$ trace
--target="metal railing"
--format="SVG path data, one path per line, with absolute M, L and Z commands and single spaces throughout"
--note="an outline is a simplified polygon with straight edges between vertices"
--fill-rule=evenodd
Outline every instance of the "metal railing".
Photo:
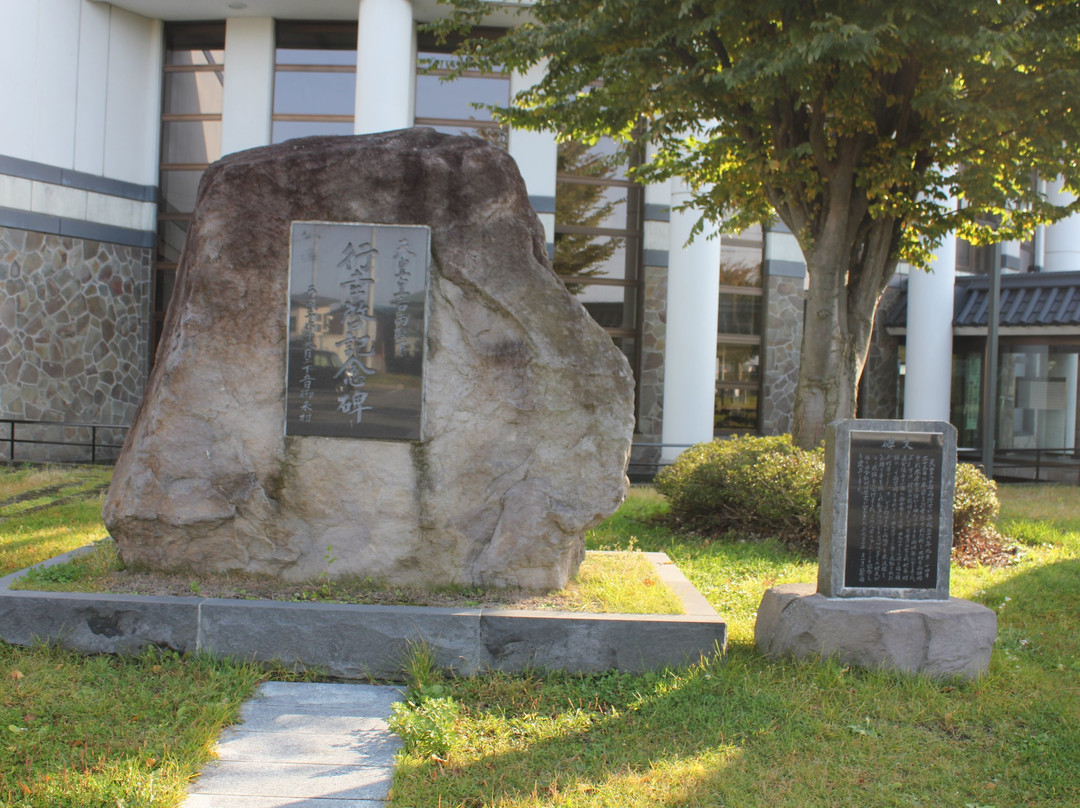
M 1022 449 L 1005 449 L 997 448 L 994 452 L 994 478 L 1000 481 L 1019 482 L 1023 481 L 1067 483 L 1080 485 L 1080 456 L 1071 450 L 1038 448 Z M 969 449 L 961 449 L 957 451 L 959 460 L 980 465 L 980 458 L 977 450 Z
M 663 450 L 667 448 L 676 449 L 680 452 L 696 444 L 668 444 L 656 442 L 643 442 L 635 441 L 632 446 L 631 456 L 627 468 L 627 475 L 632 482 L 651 482 L 657 473 L 671 463 L 662 460 Z
M 6 457 L 0 457 L 0 461 L 13 462 L 37 462 L 42 461 L 64 463 L 87 463 L 112 462 L 123 444 L 114 442 L 117 430 L 126 434 L 129 425 L 119 425 L 29 420 L 25 419 L 0 418 L 0 433 L 6 428 L 6 434 L 0 434 L 0 443 L 7 448 Z M 25 446 L 48 447 L 66 447 L 77 450 L 90 450 L 86 452 L 74 451 L 71 457 L 64 457 L 62 453 L 24 451 L 22 457 L 16 457 L 16 448 Z M 43 437 L 54 430 L 61 430 L 60 439 L 50 439 Z M 109 442 L 105 442 L 100 433 L 110 432 Z M 16 428 L 20 428 L 25 437 L 19 437 Z M 89 438 L 85 439 L 86 430 L 89 430 Z M 47 454 L 59 454 L 55 457 L 48 457 Z

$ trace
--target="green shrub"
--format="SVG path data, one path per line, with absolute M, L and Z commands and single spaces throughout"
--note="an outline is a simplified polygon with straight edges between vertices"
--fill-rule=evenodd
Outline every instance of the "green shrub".
M 965 535 L 990 528 L 1000 509 L 996 484 L 993 480 L 987 478 L 976 466 L 966 463 L 957 463 L 953 507 L 953 529 L 954 543 Z
M 699 444 L 689 449 L 655 478 L 657 488 L 668 497 L 672 513 L 695 529 L 716 532 L 732 530 L 751 536 L 775 536 L 807 549 L 815 548 L 820 526 L 821 488 L 824 475 L 824 449 L 805 451 L 794 445 L 789 434 L 770 437 L 745 436 Z M 959 463 L 956 472 L 953 526 L 953 541 L 989 532 L 999 509 L 996 485 L 971 464 Z
M 699 444 L 682 453 L 674 463 L 656 477 L 657 488 L 668 497 L 673 513 L 691 523 L 695 528 L 722 531 L 730 529 L 761 536 L 778 536 L 795 544 L 810 546 L 816 542 L 819 529 L 821 487 L 824 471 L 824 450 L 805 451 L 793 445 L 790 434 L 767 437 L 745 436 Z

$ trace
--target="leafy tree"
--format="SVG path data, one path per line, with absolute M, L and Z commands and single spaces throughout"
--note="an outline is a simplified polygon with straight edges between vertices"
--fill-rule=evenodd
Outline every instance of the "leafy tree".
M 498 40 L 466 40 L 461 47 L 462 65 L 524 69 L 544 62 L 547 72 L 540 84 L 519 94 L 501 116 L 515 126 L 556 129 L 562 137 L 588 141 L 607 134 L 626 140 L 638 130 L 653 144 L 651 160 L 636 173 L 645 182 L 684 175 L 696 193 L 694 204 L 729 233 L 778 216 L 794 233 L 808 262 L 809 288 L 794 425 L 796 441 L 805 448 L 817 444 L 828 420 L 854 415 L 858 380 L 867 354 L 876 306 L 899 260 L 923 266 L 943 234 L 952 231 L 975 242 L 1019 238 L 1034 226 L 1077 211 L 1079 204 L 1056 208 L 1035 192 L 1033 177 L 1063 177 L 1069 190 L 1080 190 L 1078 114 L 1073 102 L 1080 83 L 1080 3 L 1057 0 L 539 0 L 522 11 L 522 22 Z M 451 0 L 457 10 L 441 27 L 475 25 L 491 7 L 480 0 Z

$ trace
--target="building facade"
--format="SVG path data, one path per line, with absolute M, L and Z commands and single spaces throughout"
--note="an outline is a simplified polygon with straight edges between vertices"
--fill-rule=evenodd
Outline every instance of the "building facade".
M 627 356 L 637 379 L 636 465 L 643 471 L 694 443 L 734 432 L 773 434 L 790 430 L 802 327 L 806 268 L 794 237 L 780 226 L 687 242 L 696 214 L 677 209 L 689 192 L 677 182 L 641 187 L 629 181 L 610 144 L 559 143 L 551 134 L 502 129 L 473 103 L 503 103 L 538 76 L 472 73 L 444 82 L 449 54 L 419 27 L 442 12 L 433 0 L 115 0 L 0 0 L 0 67 L 9 93 L 0 131 L 0 419 L 126 425 L 134 415 L 160 333 L 201 174 L 210 163 L 225 154 L 313 134 L 359 134 L 419 126 L 482 137 L 507 149 L 517 162 L 546 233 L 554 269 Z M 924 397 L 899 393 L 898 370 L 906 357 L 907 381 L 925 376 L 933 390 L 952 380 L 951 362 L 930 371 L 910 342 L 924 328 L 880 328 L 862 390 L 865 414 L 885 417 L 901 414 L 900 404 Z M 1058 225 L 1043 236 L 1043 269 L 1079 269 L 1072 225 Z M 945 317 L 931 354 L 952 359 L 950 313 L 922 303 L 905 307 L 930 321 Z M 911 288 L 892 292 L 898 306 L 915 299 L 920 275 L 911 274 Z M 493 3 L 492 33 L 509 22 Z M 965 266 L 954 261 L 948 288 Z

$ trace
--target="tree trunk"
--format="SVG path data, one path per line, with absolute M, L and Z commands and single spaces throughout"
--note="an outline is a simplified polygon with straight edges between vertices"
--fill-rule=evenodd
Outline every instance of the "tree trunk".
M 827 424 L 835 420 L 855 417 L 858 384 L 869 348 L 877 305 L 895 269 L 892 244 L 898 229 L 894 221 L 881 219 L 868 228 L 858 248 L 805 250 L 809 283 L 793 421 L 793 440 L 800 447 L 810 449 L 822 444 Z M 844 259 L 853 253 L 862 259 L 850 264 Z
M 849 332 L 847 320 L 847 295 L 844 273 L 835 266 L 814 266 L 808 261 L 809 285 L 802 341 L 799 376 L 796 392 L 793 425 L 793 439 L 801 448 L 812 449 L 823 440 L 825 427 L 831 420 L 854 417 L 858 376 L 857 358 L 859 351 Z

